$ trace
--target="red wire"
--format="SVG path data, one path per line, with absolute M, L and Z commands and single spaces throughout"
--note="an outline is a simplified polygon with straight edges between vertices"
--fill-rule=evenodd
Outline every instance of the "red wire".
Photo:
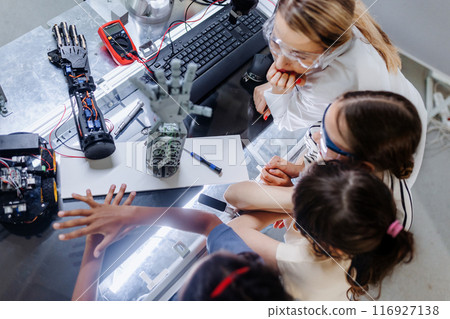
M 162 38 L 160 46 L 155 56 L 152 57 L 147 60 L 140 59 L 139 57 L 136 58 L 135 56 L 130 53 L 126 55 L 129 56 L 136 61 L 144 65 L 147 70 L 151 73 L 154 73 L 146 66 L 148 65 L 144 64 L 158 57 L 166 35 L 169 31 L 172 28 L 183 23 L 191 23 L 199 21 L 204 17 L 211 6 L 218 2 L 226 1 L 224 0 L 217 0 L 213 2 L 206 8 L 206 9 L 202 16 L 199 19 L 191 21 L 184 21 L 176 23 L 169 27 L 165 32 Z M 270 0 L 268 0 L 272 5 L 276 6 L 276 4 Z
M 276 4 L 270 0 L 268 0 L 272 5 L 276 6 Z
M 199 19 L 191 21 L 187 21 L 179 22 L 174 24 L 166 30 L 162 38 L 161 43 L 156 55 L 149 59 L 142 62 L 146 63 L 156 58 L 159 54 L 162 46 L 164 42 L 165 37 L 169 30 L 174 27 L 181 24 L 186 23 L 191 23 L 199 21 L 204 17 L 211 6 L 218 2 L 221 2 L 226 0 L 217 0 L 213 2 L 206 8 L 206 9 L 202 16 Z
M 53 132 L 59 125 L 64 117 L 64 116 L 66 112 L 66 105 L 64 105 L 64 111 L 62 116 L 57 124 L 51 131 L 49 136 L 49 140 L 50 148 L 53 149 L 52 144 L 52 137 L 51 137 Z M 60 153 L 55 150 L 54 151 L 55 153 L 65 157 L 72 158 L 87 158 L 85 157 L 79 156 L 75 156 L 67 155 Z

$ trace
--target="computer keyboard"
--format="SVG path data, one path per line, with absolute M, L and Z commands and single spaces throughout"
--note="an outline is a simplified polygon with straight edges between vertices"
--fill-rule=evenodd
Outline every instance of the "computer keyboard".
M 191 100 L 196 103 L 204 97 L 227 77 L 234 72 L 265 47 L 266 43 L 262 35 L 262 25 L 267 18 L 257 10 L 253 10 L 249 15 L 240 17 L 234 26 L 228 20 L 230 7 L 226 6 L 194 28 L 173 42 L 173 53 L 171 43 L 163 48 L 160 52 L 156 62 L 150 60 L 147 64 L 152 71 L 162 67 L 165 71 L 165 75 L 169 80 L 171 75 L 170 62 L 175 57 L 182 61 L 181 71 L 183 76 L 188 62 L 195 62 L 199 65 L 191 92 Z

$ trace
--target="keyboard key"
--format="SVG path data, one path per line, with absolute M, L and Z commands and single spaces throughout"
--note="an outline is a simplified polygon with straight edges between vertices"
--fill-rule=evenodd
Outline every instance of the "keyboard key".
M 226 38 L 227 39 L 231 38 L 232 36 L 232 34 L 230 33 L 226 30 L 222 32 L 222 36 Z

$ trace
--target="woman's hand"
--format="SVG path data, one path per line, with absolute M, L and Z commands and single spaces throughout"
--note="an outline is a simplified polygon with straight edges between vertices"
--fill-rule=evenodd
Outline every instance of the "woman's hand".
M 267 111 L 267 104 L 264 95 L 264 91 L 265 91 L 271 88 L 271 84 L 270 83 L 266 83 L 255 87 L 253 94 L 253 98 L 256 110 L 261 114 L 264 114 L 265 111 Z
M 291 179 L 299 176 L 302 166 L 289 162 L 282 158 L 278 156 L 274 156 L 266 165 L 261 172 L 261 178 L 265 184 L 269 185 L 278 186 L 293 186 Z
M 87 236 L 87 244 L 96 245 L 94 252 L 96 258 L 100 256 L 107 246 L 126 235 L 126 234 L 135 227 L 129 223 L 130 217 L 133 213 L 133 207 L 130 206 L 136 195 L 133 191 L 124 202 L 122 206 L 118 206 L 124 195 L 127 186 L 123 184 L 114 199 L 114 194 L 115 186 L 112 185 L 105 199 L 104 204 L 100 204 L 94 201 L 91 191 L 87 189 L 86 196 L 73 194 L 73 198 L 77 199 L 86 203 L 92 208 L 90 209 L 80 209 L 58 213 L 58 217 L 77 216 L 82 216 L 82 218 L 73 219 L 62 223 L 56 223 L 52 226 L 56 229 L 63 229 L 81 226 L 87 226 L 65 234 L 58 235 L 60 240 L 67 240 L 77 238 L 83 236 Z M 98 243 L 99 239 L 98 234 L 103 235 L 103 239 Z
M 271 85 L 273 94 L 285 94 L 291 92 L 296 85 L 304 86 L 305 82 L 305 79 L 297 74 L 293 72 L 283 72 L 277 69 L 274 62 L 269 69 L 267 73 L 267 79 Z

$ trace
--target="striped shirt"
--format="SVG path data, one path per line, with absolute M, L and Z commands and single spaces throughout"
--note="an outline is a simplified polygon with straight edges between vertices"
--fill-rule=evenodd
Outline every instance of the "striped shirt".
M 413 219 L 413 204 L 412 195 L 407 180 L 398 178 L 388 171 L 384 171 L 382 180 L 392 192 L 397 209 L 397 219 L 402 222 L 404 229 L 407 230 L 411 227 Z M 304 157 L 305 168 L 316 162 L 324 162 L 320 155 L 318 146 L 312 137 L 314 133 L 319 132 L 320 128 L 320 122 L 317 122 L 310 127 L 306 133 L 304 139 L 306 150 Z

